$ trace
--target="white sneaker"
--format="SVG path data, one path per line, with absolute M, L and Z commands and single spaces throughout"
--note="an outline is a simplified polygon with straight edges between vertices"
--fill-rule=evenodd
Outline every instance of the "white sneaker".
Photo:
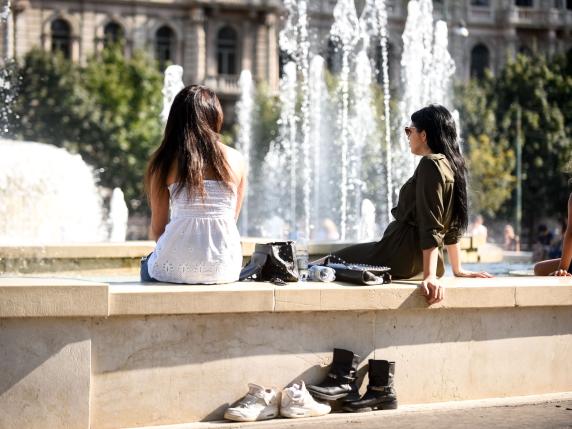
M 280 413 L 283 417 L 292 418 L 313 417 L 325 415 L 331 411 L 330 405 L 318 402 L 313 398 L 305 387 L 305 383 L 301 380 L 300 385 L 294 384 L 290 387 L 283 390 L 281 401 Z
M 271 419 L 278 416 L 279 412 L 279 399 L 278 392 L 274 388 L 266 389 L 261 386 L 249 382 L 249 392 L 233 406 L 228 408 L 224 415 L 225 419 L 242 422 L 247 422 Z

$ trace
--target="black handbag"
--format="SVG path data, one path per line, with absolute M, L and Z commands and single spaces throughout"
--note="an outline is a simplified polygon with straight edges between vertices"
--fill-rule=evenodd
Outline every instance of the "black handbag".
M 336 280 L 361 285 L 378 285 L 391 283 L 390 267 L 353 263 L 347 263 L 340 258 L 334 255 L 329 255 L 326 259 L 324 264 L 320 264 L 332 268 L 336 273 Z
M 239 278 L 240 281 L 248 279 L 252 279 L 258 281 L 270 281 L 273 283 L 282 285 L 288 282 L 297 282 L 300 278 L 296 260 L 296 250 L 294 241 L 288 241 L 284 242 L 273 242 L 264 244 L 260 243 L 255 245 L 255 250 L 249 262 L 241 271 Z

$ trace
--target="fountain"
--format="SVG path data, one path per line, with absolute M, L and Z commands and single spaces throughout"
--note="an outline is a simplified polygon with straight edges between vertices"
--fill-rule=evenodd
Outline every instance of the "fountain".
M 83 161 L 79 155 L 72 155 L 65 150 L 51 145 L 28 142 L 19 142 L 0 139 L 0 220 L 0 242 L 4 245 L 14 245 L 50 244 L 65 242 L 98 242 L 107 238 L 102 217 L 101 198 L 94 182 L 93 171 Z
M 364 198 L 372 199 L 376 208 L 376 225 L 385 225 L 391 220 L 390 213 L 394 200 L 395 186 L 404 183 L 404 174 L 395 175 L 394 162 L 400 168 L 412 156 L 391 144 L 390 103 L 387 40 L 387 12 L 384 0 L 366 0 L 359 19 L 353 0 L 339 0 L 334 7 L 334 22 L 330 31 L 330 38 L 341 55 L 341 68 L 334 89 L 328 92 L 324 80 L 324 60 L 319 54 L 320 47 L 310 45 L 308 31 L 307 2 L 302 0 L 286 0 L 284 4 L 287 15 L 278 39 L 285 62 L 279 92 L 281 109 L 278 136 L 271 144 L 258 177 L 250 177 L 250 190 L 256 190 L 258 200 L 264 202 L 248 209 L 248 221 L 240 224 L 242 232 L 264 234 L 255 230 L 253 225 L 262 225 L 267 218 L 276 217 L 282 220 L 283 238 L 313 237 L 324 220 L 333 221 L 342 240 L 358 239 L 361 204 Z M 381 64 L 383 107 L 378 111 L 373 99 L 373 56 L 378 49 L 381 53 Z M 252 126 L 240 120 L 240 129 Z M 366 156 L 368 160 L 367 166 L 363 162 Z M 432 14 L 428 18 L 432 26 Z
M 185 86 L 182 79 L 183 75 L 183 68 L 178 65 L 170 65 L 165 69 L 164 76 L 164 84 L 162 92 L 163 96 L 163 108 L 161 112 L 161 120 L 163 124 L 166 124 L 172 103 L 175 97 Z
M 250 171 L 250 155 L 252 135 L 252 117 L 254 105 L 254 90 L 251 72 L 248 70 L 243 70 L 240 75 L 239 84 L 241 91 L 241 95 L 236 107 L 238 123 L 239 127 L 237 143 L 237 149 L 245 156 L 245 169 L 247 173 Z M 243 233 L 247 234 L 248 216 L 248 210 L 249 200 L 246 194 L 242 207 L 240 215 L 240 225 Z

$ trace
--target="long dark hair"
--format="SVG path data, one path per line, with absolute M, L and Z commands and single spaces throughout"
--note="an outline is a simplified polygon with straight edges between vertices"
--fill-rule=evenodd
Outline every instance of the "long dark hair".
M 174 98 L 167 121 L 163 139 L 159 147 L 153 154 L 148 165 L 145 177 L 147 195 L 150 196 L 151 188 L 151 182 L 156 185 L 154 189 L 160 195 L 167 191 L 166 183 L 170 172 L 175 164 L 177 168 L 177 182 L 174 192 L 178 193 L 184 188 L 190 197 L 195 194 L 204 197 L 205 193 L 204 182 L 204 174 L 207 170 L 215 179 L 227 185 L 232 181 L 230 169 L 222 150 L 218 145 L 219 135 L 223 122 L 223 112 L 219 101 L 215 93 L 210 89 L 201 85 L 192 85 L 184 88 Z
M 455 184 L 453 194 L 453 204 L 452 225 L 464 230 L 467 228 L 468 222 L 467 183 L 466 177 L 467 171 L 464 159 L 460 151 L 455 122 L 451 114 L 444 106 L 433 104 L 414 112 L 411 118 L 412 122 L 418 131 L 425 131 L 428 145 L 432 152 L 443 154 L 449 162 L 454 174 Z

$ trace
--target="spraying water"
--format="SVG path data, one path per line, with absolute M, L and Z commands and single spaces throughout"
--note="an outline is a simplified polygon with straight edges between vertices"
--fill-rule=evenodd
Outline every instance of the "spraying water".
M 339 144 L 341 148 L 341 199 L 340 210 L 341 214 L 340 227 L 340 236 L 342 240 L 346 239 L 347 230 L 348 198 L 348 169 L 349 165 L 348 150 L 350 142 L 349 120 L 350 98 L 350 92 L 349 81 L 351 68 L 350 67 L 350 57 L 360 37 L 359 24 L 355 7 L 353 0 L 339 0 L 334 9 L 334 20 L 330 33 L 332 40 L 340 46 L 342 53 L 342 66 L 339 81 L 338 94 L 339 92 L 339 109 L 338 124 L 340 131 Z
M 178 65 L 169 65 L 164 72 L 164 85 L 162 90 L 163 98 L 163 108 L 161 112 L 161 120 L 163 124 L 166 124 L 172 103 L 176 95 L 185 87 L 182 79 L 183 75 L 183 68 Z
M 128 215 L 129 216 L 128 208 L 125 201 L 124 192 L 119 188 L 117 187 L 113 189 L 110 203 L 109 222 L 110 228 L 109 241 L 114 242 L 124 242 L 127 235 Z
M 27 142 L 18 142 L 0 139 L 0 218 L 0 243 L 5 244 L 46 244 L 64 242 L 82 242 L 103 241 L 107 236 L 102 219 L 101 199 L 94 183 L 93 171 L 83 161 L 79 155 L 72 155 L 65 150 L 51 145 Z
M 245 158 L 245 164 L 247 175 L 250 170 L 250 156 L 252 136 L 252 115 L 254 107 L 254 87 L 251 72 L 248 70 L 243 70 L 240 75 L 239 84 L 241 91 L 241 96 L 237 105 L 237 118 L 239 126 L 237 146 Z M 246 194 L 241 211 L 240 218 L 241 233 L 247 234 L 248 222 L 248 206 L 249 202 L 248 195 Z

